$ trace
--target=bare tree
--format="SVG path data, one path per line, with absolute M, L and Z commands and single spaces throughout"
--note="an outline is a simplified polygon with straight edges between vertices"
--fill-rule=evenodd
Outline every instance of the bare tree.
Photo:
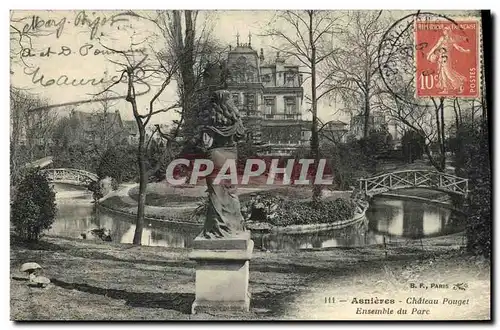
M 452 105 L 453 101 L 442 97 L 438 98 L 431 97 L 427 98 L 416 97 L 415 82 L 415 57 L 420 50 L 420 46 L 414 46 L 414 34 L 411 28 L 414 24 L 413 15 L 407 15 L 393 24 L 384 33 L 379 44 L 377 63 L 381 82 L 380 91 L 376 96 L 374 104 L 387 113 L 393 122 L 400 124 L 416 133 L 425 141 L 424 150 L 431 164 L 439 171 L 444 171 L 446 167 L 446 140 L 445 109 Z M 396 24 L 400 28 L 395 28 Z
M 198 123 L 198 110 L 200 106 L 201 99 L 205 94 L 207 88 L 203 84 L 203 77 L 208 67 L 221 64 L 224 59 L 226 49 L 217 43 L 212 37 L 211 21 L 209 17 L 204 18 L 203 22 L 197 25 L 199 12 L 190 10 L 158 11 L 155 17 L 150 18 L 158 27 L 165 42 L 173 57 L 178 59 L 178 69 L 175 75 L 179 100 L 182 110 L 180 118 L 176 123 L 177 127 L 169 133 L 179 134 L 181 129 L 185 140 L 190 140 Z M 168 143 L 175 141 L 163 134 L 161 135 L 167 139 Z
M 325 77 L 320 81 L 318 73 L 321 71 L 317 68 L 325 61 L 329 58 L 336 55 L 337 50 L 332 43 L 332 35 L 338 30 L 338 20 L 328 11 L 307 10 L 305 11 L 282 11 L 278 12 L 266 31 L 261 35 L 269 37 L 276 41 L 277 46 L 271 46 L 282 53 L 287 57 L 295 59 L 300 65 L 305 67 L 305 73 L 309 75 L 305 80 L 310 77 L 310 97 L 312 117 L 311 136 L 311 140 L 310 144 L 312 157 L 318 164 L 319 158 L 318 109 L 318 101 L 332 90 L 326 86 L 327 78 Z M 313 200 L 318 203 L 321 193 L 321 187 L 314 185 L 313 190 Z M 274 28 L 278 26 L 283 28 Z
M 325 122 L 324 122 L 318 118 L 318 121 L 320 125 L 318 129 L 318 134 L 323 138 L 327 140 L 335 145 L 341 143 L 343 139 L 347 134 L 347 129 L 346 131 L 342 131 L 334 130 L 330 129 L 330 125 L 336 120 L 332 120 Z
M 166 112 L 179 107 L 179 103 L 175 102 L 167 107 L 157 107 L 161 103 L 159 99 L 169 84 L 173 81 L 174 75 L 177 71 L 179 62 L 175 60 L 164 51 L 156 51 L 154 46 L 150 47 L 148 52 L 138 55 L 137 52 L 131 52 L 128 50 L 114 49 L 101 42 L 102 46 L 120 56 L 121 61 L 117 61 L 112 59 L 107 59 L 116 65 L 120 68 L 120 79 L 103 90 L 99 95 L 110 91 L 113 87 L 125 82 L 126 86 L 126 100 L 129 104 L 137 126 L 139 135 L 137 150 L 137 162 L 139 170 L 139 193 L 137 214 L 136 221 L 136 227 L 133 240 L 133 244 L 140 245 L 142 242 L 142 235 L 144 220 L 144 216 L 146 201 L 146 191 L 148 180 L 147 149 L 150 140 L 147 141 L 147 133 L 146 129 L 152 117 L 157 114 Z M 138 95 L 137 88 L 141 88 L 140 86 L 149 88 L 156 87 L 156 89 L 145 106 L 141 106 L 137 99 Z M 129 50 L 147 41 L 152 36 L 142 37 L 140 42 L 133 42 L 137 37 L 135 30 L 131 37 Z
M 139 169 L 139 196 L 136 229 L 133 240 L 133 244 L 141 244 L 147 183 L 149 174 L 156 171 L 162 163 L 161 158 L 171 158 L 172 144 L 176 143 L 178 135 L 181 130 L 192 134 L 196 124 L 199 95 L 203 92 L 202 85 L 202 78 L 207 65 L 221 62 L 223 52 L 214 41 L 209 39 L 208 35 L 203 28 L 198 38 L 195 32 L 197 12 L 189 11 L 184 11 L 184 21 L 181 21 L 181 11 L 158 11 L 153 16 L 142 14 L 133 14 L 140 19 L 152 22 L 157 29 L 153 37 L 158 43 L 150 47 L 150 53 L 137 58 L 137 54 L 126 51 L 111 49 L 118 54 L 127 62 L 110 61 L 121 67 L 121 79 L 106 89 L 103 93 L 124 80 L 127 85 L 126 100 L 130 105 L 138 127 L 139 134 L 138 149 L 137 153 Z M 169 111 L 177 111 L 181 119 L 175 120 L 172 129 L 168 132 L 162 132 L 159 125 L 155 126 L 148 139 L 146 129 L 152 117 L 157 114 Z M 162 155 L 154 168 L 148 170 L 147 157 L 147 150 L 155 134 L 167 140 L 166 153 Z M 137 86 L 157 85 L 157 89 L 144 110 L 140 110 L 136 92 Z M 177 83 L 179 99 L 167 106 L 159 107 L 161 95 L 173 80 Z M 159 44 L 165 45 L 161 51 L 155 51 Z M 138 44 L 131 41 L 132 46 Z M 184 36 L 182 32 L 183 27 L 185 31 Z
M 388 21 L 384 18 L 383 11 L 352 11 L 347 14 L 347 24 L 341 29 L 341 33 L 337 34 L 337 41 L 341 45 L 336 55 L 326 58 L 323 74 L 326 78 L 326 86 L 332 91 L 331 95 L 340 97 L 345 107 L 358 110 L 364 118 L 363 129 L 363 136 L 367 137 L 369 133 L 370 117 L 372 107 L 374 102 L 374 98 L 380 91 L 378 76 L 379 72 L 378 63 L 378 48 L 382 37 L 388 26 Z
M 26 91 L 11 87 L 10 90 L 10 97 L 11 101 L 10 110 L 11 114 L 10 118 L 11 122 L 10 140 L 11 156 L 11 176 L 15 179 L 19 173 L 19 170 L 28 162 L 32 161 L 36 158 L 44 157 L 48 155 L 52 135 L 57 119 L 57 115 L 49 110 L 33 111 L 32 110 L 42 107 L 48 103 L 37 96 Z
M 92 116 L 91 127 L 94 142 L 92 148 L 94 153 L 95 151 L 100 157 L 110 146 L 115 145 L 124 137 L 124 128 L 120 126 L 121 122 L 118 119 L 116 113 L 118 111 L 115 107 L 117 102 L 113 98 L 114 93 L 109 90 L 100 95 L 98 103 L 100 107 L 94 111 Z
M 446 164 L 446 142 L 444 116 L 445 102 L 443 97 L 438 100 L 434 98 L 426 99 L 416 99 L 414 89 L 411 85 L 407 85 L 405 95 L 400 88 L 397 97 L 391 92 L 380 93 L 377 97 L 377 101 L 374 106 L 380 107 L 392 120 L 403 125 L 416 133 L 424 139 L 424 151 L 428 157 L 432 165 L 439 171 L 444 171 Z M 432 146 L 437 142 L 438 150 L 433 150 Z

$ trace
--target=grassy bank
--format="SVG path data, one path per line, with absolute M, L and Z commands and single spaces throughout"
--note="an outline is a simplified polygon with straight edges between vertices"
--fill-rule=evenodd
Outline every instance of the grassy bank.
M 196 205 L 181 207 L 155 207 L 146 205 L 145 210 L 145 217 L 149 219 L 176 222 L 199 223 L 198 219 L 194 217 L 192 213 Z M 137 215 L 137 203 L 126 203 L 118 196 L 113 196 L 108 198 L 99 205 L 110 211 L 132 215 Z
M 171 203 L 167 205 L 150 205 L 146 202 L 145 211 L 145 217 L 151 219 L 166 221 L 193 223 L 199 223 L 199 219 L 193 216 L 193 211 L 197 206 L 196 202 L 186 202 L 182 203 Z M 116 191 L 111 192 L 99 201 L 99 204 L 103 207 L 109 210 L 132 215 L 137 215 L 137 201 L 130 196 L 130 191 L 136 189 L 136 185 L 128 185 L 122 187 Z
M 350 303 L 353 298 L 393 298 L 404 301 L 407 296 L 444 297 L 470 300 L 470 305 L 457 307 L 443 305 L 431 306 L 431 314 L 426 316 L 406 315 L 410 319 L 489 319 L 490 264 L 486 261 L 468 256 L 461 251 L 462 236 L 451 236 L 420 241 L 409 241 L 385 248 L 379 247 L 269 253 L 255 251 L 250 266 L 251 311 L 247 314 L 231 313 L 190 315 L 190 309 L 195 290 L 195 262 L 188 260 L 189 250 L 65 239 L 56 237 L 46 237 L 39 244 L 27 245 L 11 240 L 11 320 L 126 320 L 215 319 L 346 319 L 385 317 L 381 315 L 356 315 L 356 308 L 361 306 Z M 30 288 L 26 284 L 25 276 L 18 271 L 21 263 L 35 261 L 44 266 L 44 274 L 54 283 L 45 289 Z M 448 283 L 450 289 L 410 289 L 410 283 Z M 468 283 L 467 291 L 451 290 L 454 283 Z M 325 304 L 325 297 L 337 297 L 336 304 Z M 346 299 L 346 303 L 337 300 Z
M 192 223 L 199 223 L 199 218 L 192 215 L 193 211 L 206 199 L 206 186 L 178 187 L 174 187 L 169 185 L 164 182 L 148 184 L 147 189 L 145 213 L 147 218 L 168 221 Z M 250 200 L 253 194 L 259 192 L 266 192 L 274 196 L 279 196 L 291 200 L 309 200 L 312 196 L 312 192 L 310 187 L 291 186 L 263 186 L 259 187 L 238 187 L 237 194 L 242 205 Z M 100 205 L 108 209 L 117 211 L 133 215 L 137 213 L 138 189 L 137 185 L 128 185 L 116 191 L 112 192 L 100 200 Z M 330 199 L 343 198 L 347 198 L 350 193 L 342 191 L 327 191 L 325 198 Z
M 206 195 L 206 186 L 202 185 L 196 186 L 180 186 L 182 187 L 168 185 L 166 182 L 161 182 L 157 183 L 149 183 L 147 187 L 146 205 L 159 206 L 181 205 L 200 202 Z M 260 186 L 242 186 L 238 187 L 236 192 L 241 202 L 249 201 L 253 193 L 260 192 L 267 192 L 292 199 L 307 199 L 312 197 L 312 191 L 311 187 L 295 186 L 279 186 L 264 185 Z M 129 197 L 138 202 L 138 185 L 131 188 L 128 192 Z

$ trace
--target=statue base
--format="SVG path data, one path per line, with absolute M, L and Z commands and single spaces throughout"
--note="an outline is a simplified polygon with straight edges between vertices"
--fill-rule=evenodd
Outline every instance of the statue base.
M 238 234 L 229 238 L 213 239 L 206 239 L 202 237 L 196 237 L 193 244 L 194 250 L 190 253 L 189 258 L 197 261 L 196 276 L 196 294 L 195 300 L 192 306 L 192 315 L 200 312 L 249 311 L 250 304 L 249 281 L 249 261 L 251 258 L 254 243 L 250 238 L 250 231 L 238 233 Z

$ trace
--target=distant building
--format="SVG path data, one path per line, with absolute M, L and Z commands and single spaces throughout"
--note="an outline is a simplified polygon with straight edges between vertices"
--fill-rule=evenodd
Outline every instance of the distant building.
M 364 135 L 365 119 L 364 115 L 359 114 L 351 117 L 349 135 L 357 139 L 361 139 Z M 368 119 L 368 133 L 372 130 L 379 130 L 386 126 L 387 128 L 387 124 L 386 116 L 382 113 L 373 110 Z
M 259 55 L 251 46 L 251 36 L 249 36 L 249 42 L 245 44 L 239 43 L 239 37 L 235 48 L 230 48 L 227 65 L 229 70 L 228 89 L 232 94 L 233 99 L 239 110 L 248 131 L 247 139 L 260 146 L 261 154 L 270 155 L 289 155 L 302 146 L 309 143 L 311 122 L 302 119 L 301 107 L 304 93 L 302 85 L 302 76 L 297 65 L 289 65 L 277 54 L 275 58 L 266 62 L 262 48 Z
M 320 124 L 319 138 L 322 143 L 326 142 L 330 142 L 341 143 L 346 142 L 346 138 L 349 131 L 348 128 L 348 124 L 344 122 L 337 120 L 333 120 L 326 123 L 323 128 Z
M 139 132 L 137 124 L 138 123 L 134 120 L 124 120 L 123 123 L 124 129 L 126 133 L 127 137 L 127 142 L 130 144 L 136 143 L 139 139 Z
M 104 143 L 118 144 L 124 142 L 127 137 L 121 116 L 118 110 L 111 112 L 98 112 L 94 113 L 78 111 L 71 111 L 70 118 L 78 127 L 73 127 L 75 130 L 75 140 L 86 141 L 92 142 L 97 144 Z

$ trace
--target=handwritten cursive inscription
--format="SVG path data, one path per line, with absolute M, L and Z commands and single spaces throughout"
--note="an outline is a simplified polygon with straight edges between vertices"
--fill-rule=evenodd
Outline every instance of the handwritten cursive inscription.
M 60 38 L 64 31 L 65 27 L 73 22 L 73 27 L 86 27 L 90 28 L 90 40 L 94 40 L 101 35 L 100 29 L 108 25 L 111 27 L 118 23 L 124 23 L 129 22 L 129 16 L 133 15 L 132 13 L 124 12 L 112 15 L 108 17 L 105 15 L 94 12 L 89 13 L 83 10 L 76 13 L 76 14 L 73 18 L 69 17 L 65 17 L 56 19 L 52 18 L 43 18 L 38 15 L 34 15 L 27 18 L 30 22 L 25 23 L 22 29 L 22 34 L 27 35 L 33 33 L 44 31 L 55 32 L 56 38 Z
M 62 56 L 77 55 L 82 56 L 86 56 L 90 55 L 97 56 L 101 55 L 102 56 L 110 55 L 118 53 L 127 54 L 140 53 L 144 55 L 146 52 L 146 48 L 140 48 L 121 51 L 114 50 L 110 49 L 106 49 L 98 48 L 88 42 L 74 50 L 68 46 L 63 45 L 59 47 L 48 47 L 40 51 L 36 51 L 31 48 L 24 48 L 21 52 L 21 57 L 25 58 L 38 57 Z
M 58 20 L 52 19 L 44 19 L 37 15 L 32 15 L 30 23 L 25 24 L 21 32 L 26 35 L 32 32 L 38 32 L 44 30 L 50 30 L 55 29 L 56 37 L 57 39 L 62 35 L 66 21 L 66 16 Z
M 103 77 L 99 78 L 94 77 L 90 78 L 71 78 L 64 74 L 60 75 L 57 77 L 47 77 L 41 73 L 40 67 L 32 68 L 25 67 L 24 70 L 24 74 L 31 76 L 31 80 L 33 84 L 37 84 L 44 87 L 54 86 L 75 86 L 73 87 L 90 85 L 95 86 L 104 84 L 107 85 L 118 82 L 119 81 L 123 83 L 127 82 L 127 77 L 123 75 L 121 76 L 116 75 L 109 77 L 106 76 L 106 72 L 103 73 Z M 133 78 L 134 82 L 141 81 L 145 75 L 143 71 L 138 70 Z
M 128 22 L 129 13 L 122 13 L 116 14 L 108 18 L 104 15 L 97 15 L 93 11 L 90 16 L 86 11 L 81 11 L 76 14 L 74 22 L 74 26 L 87 26 L 91 28 L 90 36 L 90 40 L 94 39 L 98 36 L 99 28 L 104 26 L 107 24 L 112 27 L 117 23 L 124 22 Z

